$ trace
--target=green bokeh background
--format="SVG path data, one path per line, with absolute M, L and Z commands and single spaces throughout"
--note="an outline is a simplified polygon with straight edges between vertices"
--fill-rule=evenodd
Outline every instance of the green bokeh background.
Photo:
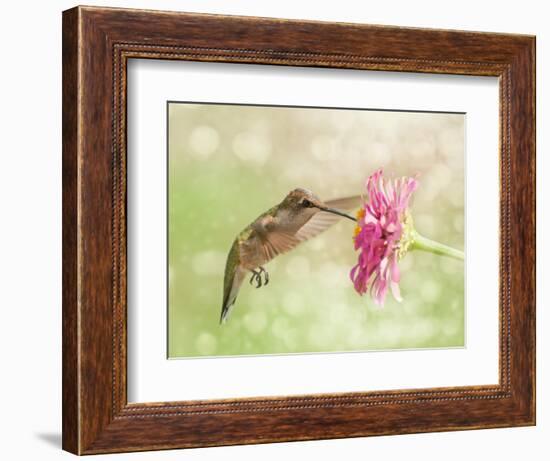
M 169 271 L 168 354 L 170 358 L 183 357 L 299 353 L 412 348 L 456 347 L 464 345 L 464 263 L 428 253 L 411 252 L 400 262 L 402 303 L 395 302 L 389 293 L 384 307 L 377 307 L 369 297 L 357 295 L 348 275 L 357 258 L 352 245 L 353 223 L 343 220 L 321 235 L 266 264 L 272 282 L 259 290 L 244 282 L 228 323 L 219 326 L 225 259 L 235 236 L 261 213 L 278 202 L 294 187 L 308 188 L 325 200 L 362 193 L 365 178 L 382 166 L 386 175 L 418 175 L 419 184 L 411 206 L 416 228 L 421 234 L 463 250 L 464 240 L 464 115 L 453 114 L 217 105 L 169 103 L 169 125 Z

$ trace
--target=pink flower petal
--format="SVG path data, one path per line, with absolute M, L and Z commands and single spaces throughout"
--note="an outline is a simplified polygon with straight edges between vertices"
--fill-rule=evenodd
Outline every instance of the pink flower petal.
M 378 169 L 365 181 L 365 188 L 367 192 L 367 199 L 363 198 L 364 217 L 357 222 L 360 230 L 354 239 L 354 248 L 359 251 L 357 263 L 350 272 L 350 277 L 357 292 L 362 295 L 369 290 L 372 298 L 376 304 L 383 305 L 389 288 L 396 300 L 401 301 L 399 285 L 400 275 L 398 264 L 398 257 L 399 243 L 403 234 L 403 224 L 412 194 L 416 189 L 418 184 L 415 178 L 406 177 L 390 180 L 384 178 L 382 169 Z

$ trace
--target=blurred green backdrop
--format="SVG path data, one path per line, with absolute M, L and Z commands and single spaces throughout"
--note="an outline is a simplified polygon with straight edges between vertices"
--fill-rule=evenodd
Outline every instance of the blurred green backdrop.
M 419 187 L 413 196 L 412 209 L 416 229 L 423 235 L 463 250 L 464 240 L 464 115 L 453 114 L 193 104 L 172 102 L 168 104 L 169 128 L 169 268 L 168 357 L 183 357 L 241 355 L 464 346 L 464 263 L 427 253 L 411 252 L 401 261 L 403 303 L 396 303 L 389 293 L 384 308 L 377 307 L 368 296 L 360 297 L 353 288 L 348 274 L 356 259 L 352 241 L 353 223 L 343 220 L 318 237 L 267 264 L 271 282 L 259 290 L 244 282 L 228 323 L 219 326 L 225 259 L 235 236 L 258 215 L 280 201 L 295 187 L 308 188 L 325 200 L 362 193 L 365 180 L 376 168 L 383 167 L 385 175 L 419 175 Z

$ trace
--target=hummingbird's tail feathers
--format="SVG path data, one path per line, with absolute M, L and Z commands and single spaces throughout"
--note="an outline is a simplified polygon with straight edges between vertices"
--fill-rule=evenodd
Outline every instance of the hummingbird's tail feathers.
M 228 319 L 234 305 L 234 303 L 229 305 L 225 305 L 222 307 L 222 311 L 220 317 L 220 325 L 222 325 L 226 323 Z
M 225 276 L 232 275 L 232 279 L 231 282 L 226 284 L 226 288 L 224 294 L 222 309 L 220 319 L 220 324 L 224 324 L 227 320 L 232 310 L 232 308 L 235 302 L 241 285 L 246 275 L 246 271 L 238 266 L 232 274 L 227 274 Z

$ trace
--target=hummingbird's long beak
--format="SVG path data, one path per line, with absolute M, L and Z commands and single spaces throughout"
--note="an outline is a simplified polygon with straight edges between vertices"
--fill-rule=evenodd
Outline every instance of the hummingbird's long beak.
M 356 218 L 342 211 L 333 208 L 325 207 L 320 206 L 319 209 L 323 211 L 335 214 L 340 216 L 345 217 L 355 222 L 357 222 Z

